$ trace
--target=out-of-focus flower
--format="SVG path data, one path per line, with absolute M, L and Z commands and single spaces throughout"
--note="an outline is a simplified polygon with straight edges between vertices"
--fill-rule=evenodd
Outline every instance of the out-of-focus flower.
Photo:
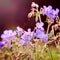
M 21 36 L 20 43 L 24 46 L 26 46 L 28 43 L 28 38 L 26 34 L 25 33 Z
M 42 41 L 43 40 L 45 42 L 49 41 L 48 40 L 48 35 L 43 32 L 40 30 L 36 30 L 36 34 L 35 32 L 36 37 L 40 39 Z
M 4 45 L 0 40 L 0 50 Z
M 48 17 L 54 19 L 58 16 L 59 10 L 59 9 L 54 10 L 54 8 L 51 13 L 47 14 Z
M 9 30 L 5 30 L 3 34 L 2 33 L 1 37 L 3 40 L 3 41 L 7 43 L 7 47 L 10 47 L 10 40 L 14 40 L 14 39 L 16 35 L 16 31 Z
M 35 37 L 39 38 L 39 39 L 44 41 L 45 42 L 49 41 L 48 40 L 48 35 L 46 34 L 45 33 L 43 26 L 44 25 L 43 22 L 39 23 L 40 22 L 36 23 L 36 28 L 37 26 L 36 30 L 35 35 L 34 33 Z
M 50 18 L 54 19 L 58 16 L 59 10 L 59 9 L 54 10 L 53 8 L 52 10 L 52 6 L 49 5 L 48 7 L 44 6 L 43 7 L 42 12 L 47 16 Z
M 34 2 L 32 2 L 31 7 L 37 7 L 38 9 L 39 5 Z
M 40 27 L 44 26 L 44 23 L 42 22 L 37 22 L 36 25 L 36 27 L 40 28 Z
M 8 41 L 8 40 L 12 40 L 16 35 L 16 32 L 11 30 L 5 30 L 3 34 L 1 36 L 2 39 Z
M 34 16 L 35 16 L 35 10 L 37 13 L 39 5 L 34 2 L 32 2 L 31 7 L 31 11 L 28 15 L 28 18 L 30 18 Z
M 36 24 L 36 28 L 43 30 L 44 30 L 43 25 L 44 27 L 44 23 L 42 22 L 37 22 Z
M 29 41 L 33 40 L 34 36 L 34 32 L 32 30 L 32 33 L 30 27 L 27 32 L 26 30 L 25 32 L 21 37 L 21 41 L 20 39 L 21 44 L 26 46 L 27 45 Z
M 41 38 L 39 37 L 43 35 L 41 34 L 44 34 L 44 31 L 40 29 L 36 29 L 35 35 L 37 38 Z
M 24 30 L 18 26 L 16 31 L 17 31 L 18 36 L 20 37 L 24 32 Z
M 30 27 L 26 33 L 27 37 L 28 35 L 28 40 L 31 40 L 29 41 L 33 40 L 34 36 L 34 31 L 31 31 Z
M 28 15 L 28 18 L 32 18 L 30 17 L 34 16 L 34 12 L 31 11 Z
M 47 42 L 48 40 L 48 34 L 44 34 L 43 38 L 44 42 Z
M 42 11 L 45 15 L 49 15 L 47 14 L 51 13 L 52 9 L 52 6 L 49 5 L 48 7 L 44 6 L 43 7 Z
M 38 39 L 39 37 L 43 32 L 44 34 L 44 27 L 43 29 L 44 23 L 42 22 L 37 22 L 36 25 L 36 30 L 35 35 Z
M 24 46 L 25 46 L 29 43 L 28 42 L 22 39 L 21 38 L 20 43 Z

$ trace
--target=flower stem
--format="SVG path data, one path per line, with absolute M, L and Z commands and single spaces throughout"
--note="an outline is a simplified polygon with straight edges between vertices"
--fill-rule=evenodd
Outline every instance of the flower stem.
M 51 22 L 50 24 L 49 22 L 47 30 L 47 34 L 48 34 L 50 26 L 51 26 Z
M 51 58 L 51 60 L 53 60 L 53 58 L 50 48 L 48 47 Z
M 39 14 L 39 20 L 41 23 L 41 16 Z
M 39 13 L 38 8 L 36 8 L 36 13 L 37 11 L 38 15 L 36 15 L 36 21 L 39 21 L 37 20 L 38 18 L 41 23 L 41 17 Z

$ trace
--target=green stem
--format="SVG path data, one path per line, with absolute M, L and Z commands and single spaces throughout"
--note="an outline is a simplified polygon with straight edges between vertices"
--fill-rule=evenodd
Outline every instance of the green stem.
M 49 22 L 47 30 L 47 34 L 48 34 L 50 26 L 51 26 L 51 22 L 50 24 Z
M 51 60 L 53 60 L 53 58 L 50 48 L 48 47 L 49 48 L 49 52 L 51 57 Z
M 41 16 L 39 14 L 39 20 L 41 23 Z
M 36 9 L 36 10 L 38 14 L 38 16 L 36 13 L 36 21 L 38 21 L 38 18 L 41 23 L 41 17 L 38 10 L 38 6 Z

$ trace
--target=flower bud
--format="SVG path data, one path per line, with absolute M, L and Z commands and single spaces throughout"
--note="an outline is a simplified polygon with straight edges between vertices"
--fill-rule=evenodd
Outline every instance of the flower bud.
M 31 18 L 34 14 L 34 12 L 30 12 L 28 15 L 28 18 Z
M 31 7 L 37 7 L 38 9 L 39 5 L 34 2 L 32 2 Z

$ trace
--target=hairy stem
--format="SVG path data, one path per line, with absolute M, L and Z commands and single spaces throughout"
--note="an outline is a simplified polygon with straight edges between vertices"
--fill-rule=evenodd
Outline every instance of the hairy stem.
M 48 34 L 50 26 L 51 26 L 51 22 L 49 25 L 48 23 L 47 34 Z
M 41 23 L 41 16 L 39 14 L 39 20 Z

